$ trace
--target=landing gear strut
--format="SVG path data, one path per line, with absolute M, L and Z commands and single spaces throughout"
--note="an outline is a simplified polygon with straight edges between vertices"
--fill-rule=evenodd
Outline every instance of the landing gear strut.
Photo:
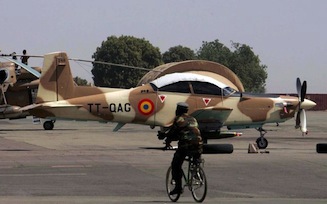
M 256 129 L 257 130 L 260 132 L 260 136 L 256 141 L 257 144 L 259 149 L 263 149 L 267 148 L 268 144 L 268 141 L 265 137 L 264 139 L 264 135 L 268 132 L 261 127 Z

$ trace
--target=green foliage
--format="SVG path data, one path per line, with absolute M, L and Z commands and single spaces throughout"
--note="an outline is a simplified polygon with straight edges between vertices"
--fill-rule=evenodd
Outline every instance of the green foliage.
M 194 59 L 199 59 L 217 62 L 224 65 L 232 70 L 240 79 L 244 87 L 247 92 L 255 92 L 260 93 L 265 92 L 265 82 L 267 78 L 267 66 L 260 64 L 259 56 L 255 54 L 250 46 L 243 44 L 232 42 L 231 50 L 223 44 L 217 39 L 211 42 L 204 41 L 201 47 L 196 53 L 189 48 L 180 45 L 172 47 L 162 55 L 164 63 L 184 61 Z M 110 36 L 96 50 L 92 57 L 96 61 L 100 61 L 137 67 L 152 68 L 159 66 L 162 62 L 159 48 L 155 47 L 143 38 L 142 39 L 129 36 Z M 94 63 L 92 71 L 95 86 L 104 86 L 120 88 L 127 88 L 134 87 L 146 72 L 139 70 L 118 66 L 111 66 Z
M 79 86 L 89 86 L 92 84 L 88 83 L 89 82 L 85 79 L 83 79 L 77 76 L 78 77 L 74 77 L 73 79 L 75 83 Z
M 232 69 L 241 80 L 246 91 L 252 92 L 261 93 L 265 92 L 265 81 L 267 77 L 266 65 L 260 65 L 260 60 L 258 56 L 254 54 L 251 47 L 248 46 L 248 45 L 236 43 L 232 43 L 234 50 L 232 54 L 232 58 L 229 65 L 230 69 Z
M 204 41 L 202 45 L 198 51 L 197 50 L 197 55 L 198 59 L 201 59 L 210 61 L 217 62 L 226 66 L 230 60 L 232 54 L 229 48 L 226 47 L 226 46 L 219 42 L 218 38 L 217 40 L 210 42 L 208 42 Z
M 177 62 L 183 61 L 196 59 L 196 57 L 194 51 L 187 47 L 184 47 L 180 45 L 177 46 L 169 48 L 169 50 L 164 53 L 163 54 L 163 61 L 164 63 Z
M 232 51 L 217 40 L 211 42 L 203 42 L 202 47 L 198 50 L 197 55 L 198 59 L 207 60 L 217 62 L 224 65 L 232 70 L 240 79 L 246 91 L 251 92 L 261 93 L 265 92 L 265 81 L 267 77 L 266 65 L 261 65 L 259 57 L 252 52 L 252 48 L 247 45 L 238 43 L 232 43 L 232 47 L 235 51 Z
M 160 65 L 162 63 L 161 58 L 161 54 L 159 48 L 155 47 L 143 38 L 144 39 L 137 38 L 130 36 L 122 36 L 118 37 L 114 36 L 109 36 L 106 41 L 103 41 L 100 47 L 98 47 L 92 57 L 96 61 L 100 61 L 131 66 L 147 68 L 153 68 Z M 116 66 L 111 66 L 99 64 L 94 63 L 92 71 L 94 83 L 97 86 L 103 86 L 119 88 L 128 88 L 136 86 L 141 77 L 146 73 L 141 70 L 132 69 Z

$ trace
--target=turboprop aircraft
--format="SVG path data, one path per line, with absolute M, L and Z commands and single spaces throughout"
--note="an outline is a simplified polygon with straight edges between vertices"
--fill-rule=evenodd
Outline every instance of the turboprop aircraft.
M 312 101 L 305 99 L 307 82 L 302 83 L 297 79 L 298 97 L 244 93 L 242 85 L 236 75 L 227 68 L 219 64 L 201 60 L 181 62 L 179 68 L 162 71 L 159 65 L 156 73 L 141 80 L 142 85 L 129 89 L 119 89 L 91 87 L 74 87 L 67 54 L 63 52 L 56 52 L 45 55 L 43 68 L 35 104 L 22 108 L 23 111 L 28 111 L 35 116 L 48 119 L 89 120 L 105 122 L 118 122 L 117 129 L 126 123 L 133 123 L 147 125 L 151 127 L 160 126 L 162 132 L 172 125 L 175 114 L 175 107 L 178 102 L 185 102 L 189 104 L 189 113 L 197 119 L 204 140 L 215 137 L 219 139 L 221 127 L 225 126 L 229 129 L 256 128 L 260 133 L 257 143 L 260 148 L 267 148 L 268 142 L 264 137 L 265 131 L 262 127 L 266 123 L 281 123 L 297 115 L 296 125 L 300 128 L 303 133 L 307 133 L 305 110 L 317 105 Z M 219 74 L 207 71 L 218 66 L 222 70 Z M 148 83 L 149 78 L 155 78 Z M 199 67 L 205 67 L 202 71 Z

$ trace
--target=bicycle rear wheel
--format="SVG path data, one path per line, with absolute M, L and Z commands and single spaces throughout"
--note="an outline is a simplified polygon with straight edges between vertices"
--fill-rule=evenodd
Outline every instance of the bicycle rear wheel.
M 170 195 L 170 192 L 175 188 L 176 184 L 176 183 L 172 178 L 172 167 L 170 166 L 167 171 L 166 178 L 166 190 L 167 194 L 171 201 L 176 202 L 179 198 L 181 194 L 180 193 L 172 195 Z
M 201 166 L 198 166 L 197 169 L 192 172 L 191 181 L 191 189 L 192 195 L 195 201 L 198 202 L 203 202 L 206 196 L 207 190 L 207 182 L 205 174 Z

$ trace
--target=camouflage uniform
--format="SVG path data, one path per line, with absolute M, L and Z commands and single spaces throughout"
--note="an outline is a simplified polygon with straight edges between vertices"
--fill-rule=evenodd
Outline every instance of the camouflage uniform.
M 167 133 L 166 146 L 170 145 L 171 141 L 178 140 L 178 148 L 175 153 L 171 164 L 172 168 L 172 176 L 176 183 L 176 188 L 172 192 L 178 191 L 182 190 L 182 165 L 184 161 L 186 156 L 192 156 L 196 159 L 200 158 L 202 151 L 202 140 L 196 119 L 186 113 L 188 109 L 188 105 L 185 103 L 178 103 L 176 112 L 176 116 L 173 124 L 171 128 Z M 186 107 L 182 113 L 178 113 L 179 105 L 186 105 Z
M 201 154 L 202 152 L 202 138 L 200 134 L 200 132 L 198 128 L 198 124 L 195 118 L 191 116 L 186 113 L 183 114 L 183 115 L 175 117 L 173 125 L 169 131 L 168 130 L 166 142 L 169 145 L 171 141 L 178 140 L 178 149 L 185 151 L 190 151 L 190 154 L 195 153 L 193 154 L 197 153 Z

